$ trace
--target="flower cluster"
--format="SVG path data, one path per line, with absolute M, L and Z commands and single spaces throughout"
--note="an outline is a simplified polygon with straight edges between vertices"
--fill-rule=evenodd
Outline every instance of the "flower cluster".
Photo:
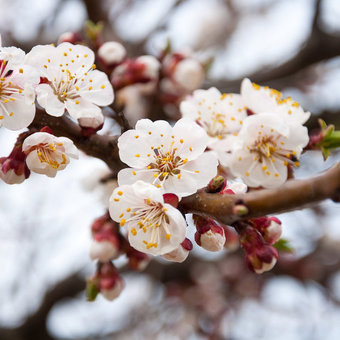
M 251 83 L 249 79 L 244 79 L 241 86 L 241 94 L 222 94 L 215 88 L 194 91 L 193 95 L 182 102 L 180 108 L 183 116 L 197 122 L 206 132 L 209 137 L 209 148 L 217 153 L 221 165 L 225 167 L 230 175 L 241 178 L 248 186 L 271 188 L 280 186 L 287 180 L 289 167 L 299 166 L 298 160 L 304 147 L 308 144 L 309 139 L 307 128 L 302 125 L 309 118 L 310 113 L 304 111 L 298 103 L 290 98 L 284 98 L 279 91 Z
M 203 129 L 189 119 L 181 119 L 172 128 L 167 121 L 159 121 L 153 122 L 147 119 L 137 121 L 136 128 L 123 133 L 118 140 L 119 153 L 121 160 L 131 167 L 121 170 L 118 174 L 118 181 L 119 187 L 114 190 L 110 200 L 110 212 L 112 219 L 126 227 L 130 244 L 137 250 L 155 255 L 164 255 L 165 258 L 183 261 L 191 248 L 185 240 L 186 232 L 186 222 L 180 211 L 176 209 L 179 199 L 194 193 L 199 189 L 207 185 L 216 174 L 218 160 L 213 152 L 205 152 L 208 144 L 208 139 Z

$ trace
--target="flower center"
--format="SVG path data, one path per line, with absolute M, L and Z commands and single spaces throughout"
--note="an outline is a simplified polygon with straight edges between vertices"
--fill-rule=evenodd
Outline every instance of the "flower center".
M 41 163 L 46 163 L 50 166 L 55 169 L 57 169 L 62 165 L 66 164 L 67 159 L 65 154 L 57 150 L 56 145 L 52 143 L 50 144 L 41 144 L 39 145 L 35 148 L 37 152 L 38 157 Z
M 159 232 L 157 232 L 160 227 L 164 228 L 166 233 L 166 238 L 169 240 L 171 236 L 167 226 L 169 222 L 169 218 L 166 214 L 167 209 L 163 207 L 162 203 L 151 201 L 151 199 L 147 198 L 142 206 L 133 208 L 134 209 L 128 208 L 127 211 L 131 212 L 131 217 L 127 219 L 122 218 L 119 225 L 124 226 L 126 222 L 135 225 L 131 230 L 132 235 L 136 236 L 138 231 L 141 231 L 146 234 L 151 228 L 151 234 L 148 240 L 144 239 L 143 242 L 146 246 L 147 250 L 153 247 L 157 248 L 159 241 Z M 120 215 L 123 216 L 124 214 Z
M 80 97 L 78 93 L 79 89 L 80 88 L 76 85 L 78 81 L 78 79 L 74 76 L 72 76 L 70 71 L 67 69 L 62 69 L 63 73 L 65 73 L 59 81 L 56 77 L 55 77 L 51 83 L 50 81 L 50 86 L 51 86 L 55 94 L 61 102 L 65 102 L 68 99 L 75 99 Z
M 187 159 L 182 159 L 176 154 L 177 148 L 173 148 L 174 141 L 171 144 L 170 150 L 166 152 L 160 148 L 153 148 L 154 154 L 154 162 L 149 165 L 147 169 L 155 169 L 156 171 L 154 175 L 155 181 L 158 180 L 162 182 L 170 176 L 174 176 L 176 175 L 179 179 L 181 176 L 181 171 L 179 167 L 187 162 Z
M 199 119 L 198 122 L 199 125 L 203 126 L 207 133 L 210 137 L 216 137 L 220 139 L 223 139 L 228 133 L 227 126 L 225 123 L 225 115 L 218 113 L 212 112 L 211 115 L 211 119 L 209 120 L 203 120 Z

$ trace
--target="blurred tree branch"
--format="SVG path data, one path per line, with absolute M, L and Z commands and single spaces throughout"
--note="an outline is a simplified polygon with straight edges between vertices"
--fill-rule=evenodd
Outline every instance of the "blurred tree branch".
M 83 280 L 77 273 L 71 275 L 55 285 L 45 296 L 39 308 L 35 313 L 28 317 L 23 325 L 15 329 L 6 329 L 0 328 L 0 336 L 1 340 L 48 340 L 55 339 L 47 332 L 47 318 L 50 311 L 55 304 L 63 299 L 72 297 L 84 290 L 85 286 L 84 278 Z

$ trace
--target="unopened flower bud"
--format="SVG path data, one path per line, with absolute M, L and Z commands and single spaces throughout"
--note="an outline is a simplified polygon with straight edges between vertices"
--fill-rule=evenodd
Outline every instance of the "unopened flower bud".
M 78 119 L 79 126 L 81 127 L 81 134 L 86 137 L 89 137 L 94 134 L 101 129 L 102 129 L 104 122 L 104 117 L 101 113 L 97 115 L 92 117 L 82 117 Z
M 250 221 L 252 221 L 254 226 L 262 235 L 265 241 L 269 243 L 269 244 L 273 244 L 277 242 L 280 238 L 282 234 L 282 227 L 281 222 L 278 218 L 274 217 L 270 217 L 264 216 L 265 217 L 254 218 Z
M 226 181 L 224 177 L 220 175 L 216 175 L 209 183 L 207 187 L 207 192 L 210 193 L 214 193 L 219 192 L 224 189 L 225 185 L 226 185 Z
M 99 218 L 94 221 L 91 227 L 92 233 L 94 240 L 91 246 L 90 251 L 90 256 L 92 260 L 98 260 L 101 262 L 106 262 L 113 259 L 117 258 L 120 254 L 120 240 L 117 233 L 118 228 L 117 223 L 111 220 L 108 214 L 106 214 Z
M 88 301 L 94 301 L 99 291 L 106 299 L 111 301 L 119 296 L 124 286 L 123 281 L 114 265 L 110 261 L 105 263 L 98 263 L 96 272 L 93 277 L 87 280 L 86 293 Z
M 223 249 L 226 240 L 224 231 L 223 227 L 219 226 L 215 221 L 209 218 L 204 217 L 196 215 L 194 215 L 194 222 L 198 231 L 195 234 L 195 239 L 196 243 L 206 250 L 215 252 Z
M 99 47 L 98 51 L 98 55 L 100 59 L 105 65 L 110 66 L 121 63 L 125 57 L 126 55 L 126 50 L 123 45 L 117 42 L 113 41 L 108 41 L 110 42 L 106 42 Z
M 240 241 L 242 246 L 246 253 L 246 258 L 245 258 L 248 268 L 258 274 L 268 271 L 272 269 L 276 263 L 278 257 L 278 253 L 276 249 L 272 246 L 265 242 L 261 235 L 257 230 L 250 226 L 246 226 L 248 227 L 243 227 L 240 231 Z
M 119 244 L 118 242 L 118 246 L 112 242 L 103 240 L 104 241 L 98 241 L 94 240 L 91 245 L 90 250 L 90 256 L 92 260 L 99 260 L 100 262 L 104 262 L 117 258 L 119 254 Z
M 22 150 L 22 143 L 28 133 L 23 133 L 19 135 L 19 136 L 9 156 L 0 158 L 0 177 L 5 183 L 10 184 L 17 184 L 22 183 L 25 179 L 29 177 L 30 171 L 26 164 L 26 154 Z
M 112 73 L 111 77 L 111 81 L 115 89 L 120 89 L 127 86 L 139 83 L 146 84 L 158 80 L 159 76 L 160 63 L 155 57 L 146 55 L 133 59 L 127 59 L 122 63 L 116 67 Z
M 245 183 L 237 182 L 233 182 L 228 185 L 225 186 L 220 192 L 220 194 L 242 194 L 246 192 L 247 190 L 247 185 L 243 184 Z
M 200 87 L 201 83 L 203 82 L 204 76 L 204 70 L 201 64 L 196 60 L 192 58 L 186 58 L 178 63 L 173 75 L 174 80 L 181 86 L 188 91 L 192 91 Z
M 181 244 L 180 246 L 171 252 L 163 255 L 162 257 L 167 260 L 174 262 L 176 262 L 181 263 L 185 261 L 193 247 L 191 242 L 187 237 Z
M 238 249 L 240 244 L 238 235 L 234 228 L 232 227 L 227 226 L 223 226 L 224 228 L 225 235 L 226 241 L 224 246 L 229 252 L 233 252 L 237 250 Z
M 235 204 L 237 205 L 233 206 L 232 210 L 234 215 L 240 216 L 244 216 L 248 214 L 249 210 L 244 204 Z
M 144 73 L 143 71 L 144 76 L 150 79 L 158 79 L 159 75 L 160 66 L 160 62 L 154 57 L 150 55 L 145 55 L 137 58 L 136 61 L 141 64 L 144 65 Z
M 255 253 L 247 254 L 245 259 L 248 266 L 251 270 L 258 274 L 262 274 L 263 272 L 270 271 L 275 265 L 277 261 L 278 255 L 277 250 L 273 247 L 269 245 L 265 245 L 264 247 L 256 251 Z
M 79 33 L 75 32 L 66 32 L 62 34 L 61 34 L 58 40 L 58 44 L 60 44 L 64 42 L 68 42 L 74 44 L 79 43 L 83 41 L 83 39 Z
M 123 289 L 124 286 L 123 281 L 118 272 L 114 266 L 111 262 L 106 262 L 100 266 L 98 275 L 99 279 L 98 285 L 98 289 L 106 299 L 111 301 L 118 297 Z
M 148 265 L 150 261 L 150 257 L 146 254 L 139 251 L 131 247 L 126 253 L 127 256 L 129 261 L 129 267 L 134 270 L 141 271 L 143 271 Z

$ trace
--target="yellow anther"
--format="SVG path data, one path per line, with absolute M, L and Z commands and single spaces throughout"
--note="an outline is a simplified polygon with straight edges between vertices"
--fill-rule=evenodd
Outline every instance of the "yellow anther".
M 126 222 L 126 220 L 125 219 L 121 219 L 120 222 L 120 226 L 124 226 Z
M 135 228 L 132 228 L 131 231 L 132 235 L 135 236 L 136 236 L 137 232 Z
M 117 193 L 120 197 L 121 195 L 122 197 L 123 193 L 122 191 L 118 191 Z

